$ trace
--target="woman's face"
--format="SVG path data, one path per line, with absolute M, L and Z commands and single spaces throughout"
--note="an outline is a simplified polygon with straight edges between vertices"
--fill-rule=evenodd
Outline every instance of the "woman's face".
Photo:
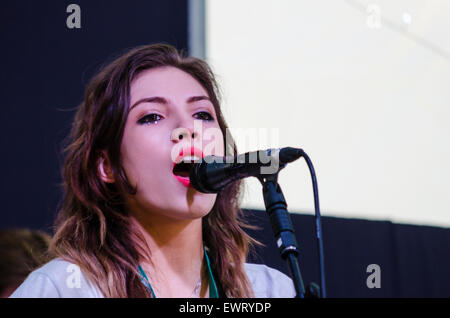
M 131 184 L 138 187 L 136 195 L 127 197 L 127 204 L 132 213 L 147 213 L 179 220 L 188 220 L 205 216 L 212 209 L 217 195 L 200 193 L 187 183 L 189 179 L 178 176 L 173 173 L 174 164 L 185 156 L 194 155 L 198 157 L 210 155 L 224 156 L 223 135 L 219 127 L 215 111 L 207 92 L 196 79 L 187 73 L 175 67 L 166 66 L 143 71 L 131 82 L 130 95 L 130 110 L 125 127 L 121 147 L 122 165 Z

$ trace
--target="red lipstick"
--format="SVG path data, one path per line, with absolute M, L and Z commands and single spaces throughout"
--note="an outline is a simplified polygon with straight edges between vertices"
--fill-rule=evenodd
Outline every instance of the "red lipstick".
M 199 149 L 192 146 L 193 147 L 187 147 L 182 149 L 179 154 L 178 156 L 173 164 L 172 170 L 172 172 L 176 164 L 180 163 L 185 157 L 193 157 L 193 156 L 197 157 L 201 159 L 204 157 L 203 151 Z M 190 181 L 189 176 L 182 176 L 173 174 L 176 179 L 182 184 L 187 187 L 191 186 L 190 185 Z M 191 161 L 194 162 L 196 161 Z

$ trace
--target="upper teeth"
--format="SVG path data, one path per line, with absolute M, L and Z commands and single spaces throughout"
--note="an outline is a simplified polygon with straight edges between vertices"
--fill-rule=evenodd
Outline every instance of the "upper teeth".
M 182 161 L 187 162 L 191 162 L 200 160 L 202 158 L 195 156 L 187 156 L 183 158 Z

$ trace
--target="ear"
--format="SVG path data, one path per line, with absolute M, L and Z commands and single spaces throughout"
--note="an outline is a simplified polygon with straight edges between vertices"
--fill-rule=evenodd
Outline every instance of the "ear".
M 110 162 L 107 155 L 105 151 L 102 151 L 99 158 L 98 163 L 98 171 L 101 179 L 106 183 L 114 183 L 114 179 L 112 176 Z

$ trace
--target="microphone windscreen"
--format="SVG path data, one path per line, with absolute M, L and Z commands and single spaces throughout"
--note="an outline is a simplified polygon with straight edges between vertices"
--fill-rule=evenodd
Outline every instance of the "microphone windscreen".
M 286 147 L 281 149 L 280 150 L 279 155 L 279 159 L 281 164 L 289 163 L 296 160 L 301 157 L 304 153 L 302 149 L 290 147 Z

